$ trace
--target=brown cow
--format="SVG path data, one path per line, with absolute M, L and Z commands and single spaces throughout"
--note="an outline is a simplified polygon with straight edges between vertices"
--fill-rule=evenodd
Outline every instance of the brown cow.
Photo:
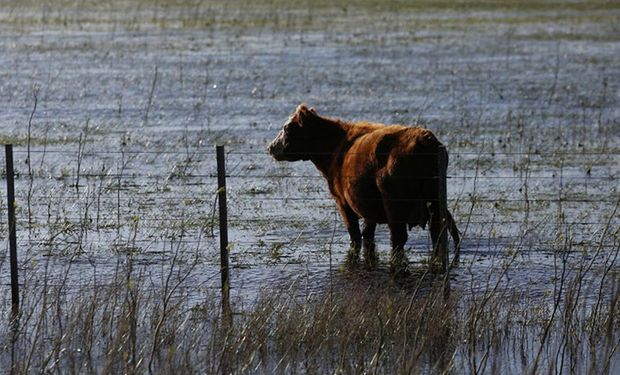
M 318 115 L 315 109 L 302 104 L 296 110 L 269 146 L 269 153 L 278 161 L 310 160 L 326 178 L 331 193 L 335 199 L 351 239 L 350 259 L 356 260 L 363 244 L 365 261 L 370 265 L 375 264 L 374 246 L 374 234 L 377 223 L 387 223 L 390 231 L 392 247 L 391 265 L 393 270 L 400 271 L 406 268 L 407 260 L 404 254 L 404 246 L 408 238 L 407 227 L 419 226 L 423 228 L 429 223 L 433 246 L 437 243 L 441 231 L 438 211 L 437 154 L 446 151 L 431 131 L 422 128 L 361 122 L 351 123 Z M 448 227 L 455 244 L 454 262 L 459 260 L 459 233 L 450 213 L 448 212 Z M 360 233 L 359 218 L 364 218 L 364 228 Z

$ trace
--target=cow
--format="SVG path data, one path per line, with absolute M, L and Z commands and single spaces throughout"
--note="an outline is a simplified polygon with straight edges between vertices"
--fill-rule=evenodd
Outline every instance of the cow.
M 366 264 L 372 267 L 376 266 L 375 244 L 374 240 L 376 225 L 380 223 L 388 223 L 392 249 L 390 263 L 393 272 L 406 271 L 408 261 L 403 251 L 408 237 L 408 229 L 418 226 L 424 229 L 428 223 L 434 248 L 438 242 L 441 230 L 438 200 L 438 153 L 443 152 L 447 167 L 447 152 L 431 131 L 425 128 L 362 122 L 354 123 L 319 115 L 315 109 L 301 103 L 295 110 L 276 137 L 268 146 L 268 152 L 276 161 L 291 161 L 310 160 L 325 178 L 330 192 L 335 200 L 350 237 L 351 245 L 348 255 L 348 261 L 357 261 L 362 247 Z M 447 227 L 454 241 L 455 251 L 453 262 L 458 262 L 460 242 L 459 233 L 451 214 L 447 211 Z M 359 221 L 360 217 L 365 222 L 360 232 Z

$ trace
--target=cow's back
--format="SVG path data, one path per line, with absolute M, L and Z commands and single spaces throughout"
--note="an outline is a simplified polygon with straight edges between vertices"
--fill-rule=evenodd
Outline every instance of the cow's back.
M 412 225 L 424 225 L 428 220 L 426 201 L 436 196 L 436 183 L 433 177 L 437 174 L 436 155 L 440 143 L 432 133 L 425 129 L 394 125 L 384 126 L 365 127 L 363 133 L 358 129 L 359 134 L 351 140 L 351 144 L 346 148 L 337 185 L 336 199 L 345 200 L 359 216 L 379 222 L 386 222 L 385 204 L 394 204 L 398 221 L 406 221 Z

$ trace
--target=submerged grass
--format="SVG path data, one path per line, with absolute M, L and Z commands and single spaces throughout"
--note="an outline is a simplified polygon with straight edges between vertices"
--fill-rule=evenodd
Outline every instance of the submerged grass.
M 598 247 L 591 244 L 577 252 L 570 236 L 558 236 L 548 287 L 535 290 L 543 294 L 510 286 L 510 275 L 521 256 L 518 249 L 491 265 L 485 278 L 473 277 L 476 258 L 466 260 L 455 272 L 457 287 L 447 294 L 446 279 L 428 274 L 425 266 L 406 277 L 394 278 L 383 266 L 371 271 L 354 267 L 343 267 L 331 275 L 329 285 L 316 291 L 303 288 L 304 279 L 264 288 L 251 306 L 243 306 L 244 300 L 232 306 L 232 322 L 225 316 L 217 294 L 192 283 L 200 263 L 200 242 L 191 250 L 183 243 L 184 227 L 168 242 L 165 265 L 143 265 L 132 251 L 118 251 L 112 278 L 97 272 L 97 262 L 82 286 L 72 285 L 67 278 L 77 272 L 82 254 L 73 254 L 63 268 L 53 263 L 55 257 L 46 257 L 38 272 L 28 274 L 23 286 L 19 316 L 8 315 L 10 302 L 5 298 L 0 306 L 5 321 L 0 349 L 0 361 L 13 373 L 51 372 L 74 373 L 357 373 L 398 374 L 423 373 L 544 373 L 553 371 L 598 374 L 616 372 L 620 367 L 620 274 L 617 269 L 620 246 L 612 217 L 602 230 Z M 162 269 L 153 274 L 153 267 Z
M 620 367 L 620 302 L 619 273 L 597 278 L 601 288 L 593 296 L 585 292 L 584 272 L 569 277 L 560 266 L 554 292 L 544 296 L 524 298 L 521 290 L 503 291 L 492 283 L 481 293 L 454 292 L 447 298 L 441 283 L 425 274 L 412 276 L 405 282 L 381 276 L 381 271 L 349 273 L 347 286 L 315 294 L 305 294 L 295 284 L 276 292 L 266 290 L 253 306 L 236 312 L 231 326 L 223 319 L 217 296 L 205 292 L 203 302 L 191 302 L 176 288 L 184 283 L 192 268 L 191 263 L 173 261 L 174 266 L 159 286 L 152 289 L 145 274 L 128 259 L 120 265 L 114 283 L 69 291 L 63 283 L 53 285 L 45 278 L 30 281 L 21 306 L 21 316 L 10 325 L 5 325 L 0 360 L 15 373 L 47 372 L 80 373 L 370 373 L 399 374 L 422 373 L 542 373 L 550 371 L 586 373 L 612 373 Z

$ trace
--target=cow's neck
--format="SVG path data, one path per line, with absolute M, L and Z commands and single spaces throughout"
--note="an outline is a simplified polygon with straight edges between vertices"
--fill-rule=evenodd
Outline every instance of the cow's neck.
M 337 166 L 343 150 L 346 146 L 348 124 L 337 120 L 326 119 L 321 117 L 319 126 L 320 134 L 312 156 L 310 160 L 324 176 L 332 176 L 331 169 Z

